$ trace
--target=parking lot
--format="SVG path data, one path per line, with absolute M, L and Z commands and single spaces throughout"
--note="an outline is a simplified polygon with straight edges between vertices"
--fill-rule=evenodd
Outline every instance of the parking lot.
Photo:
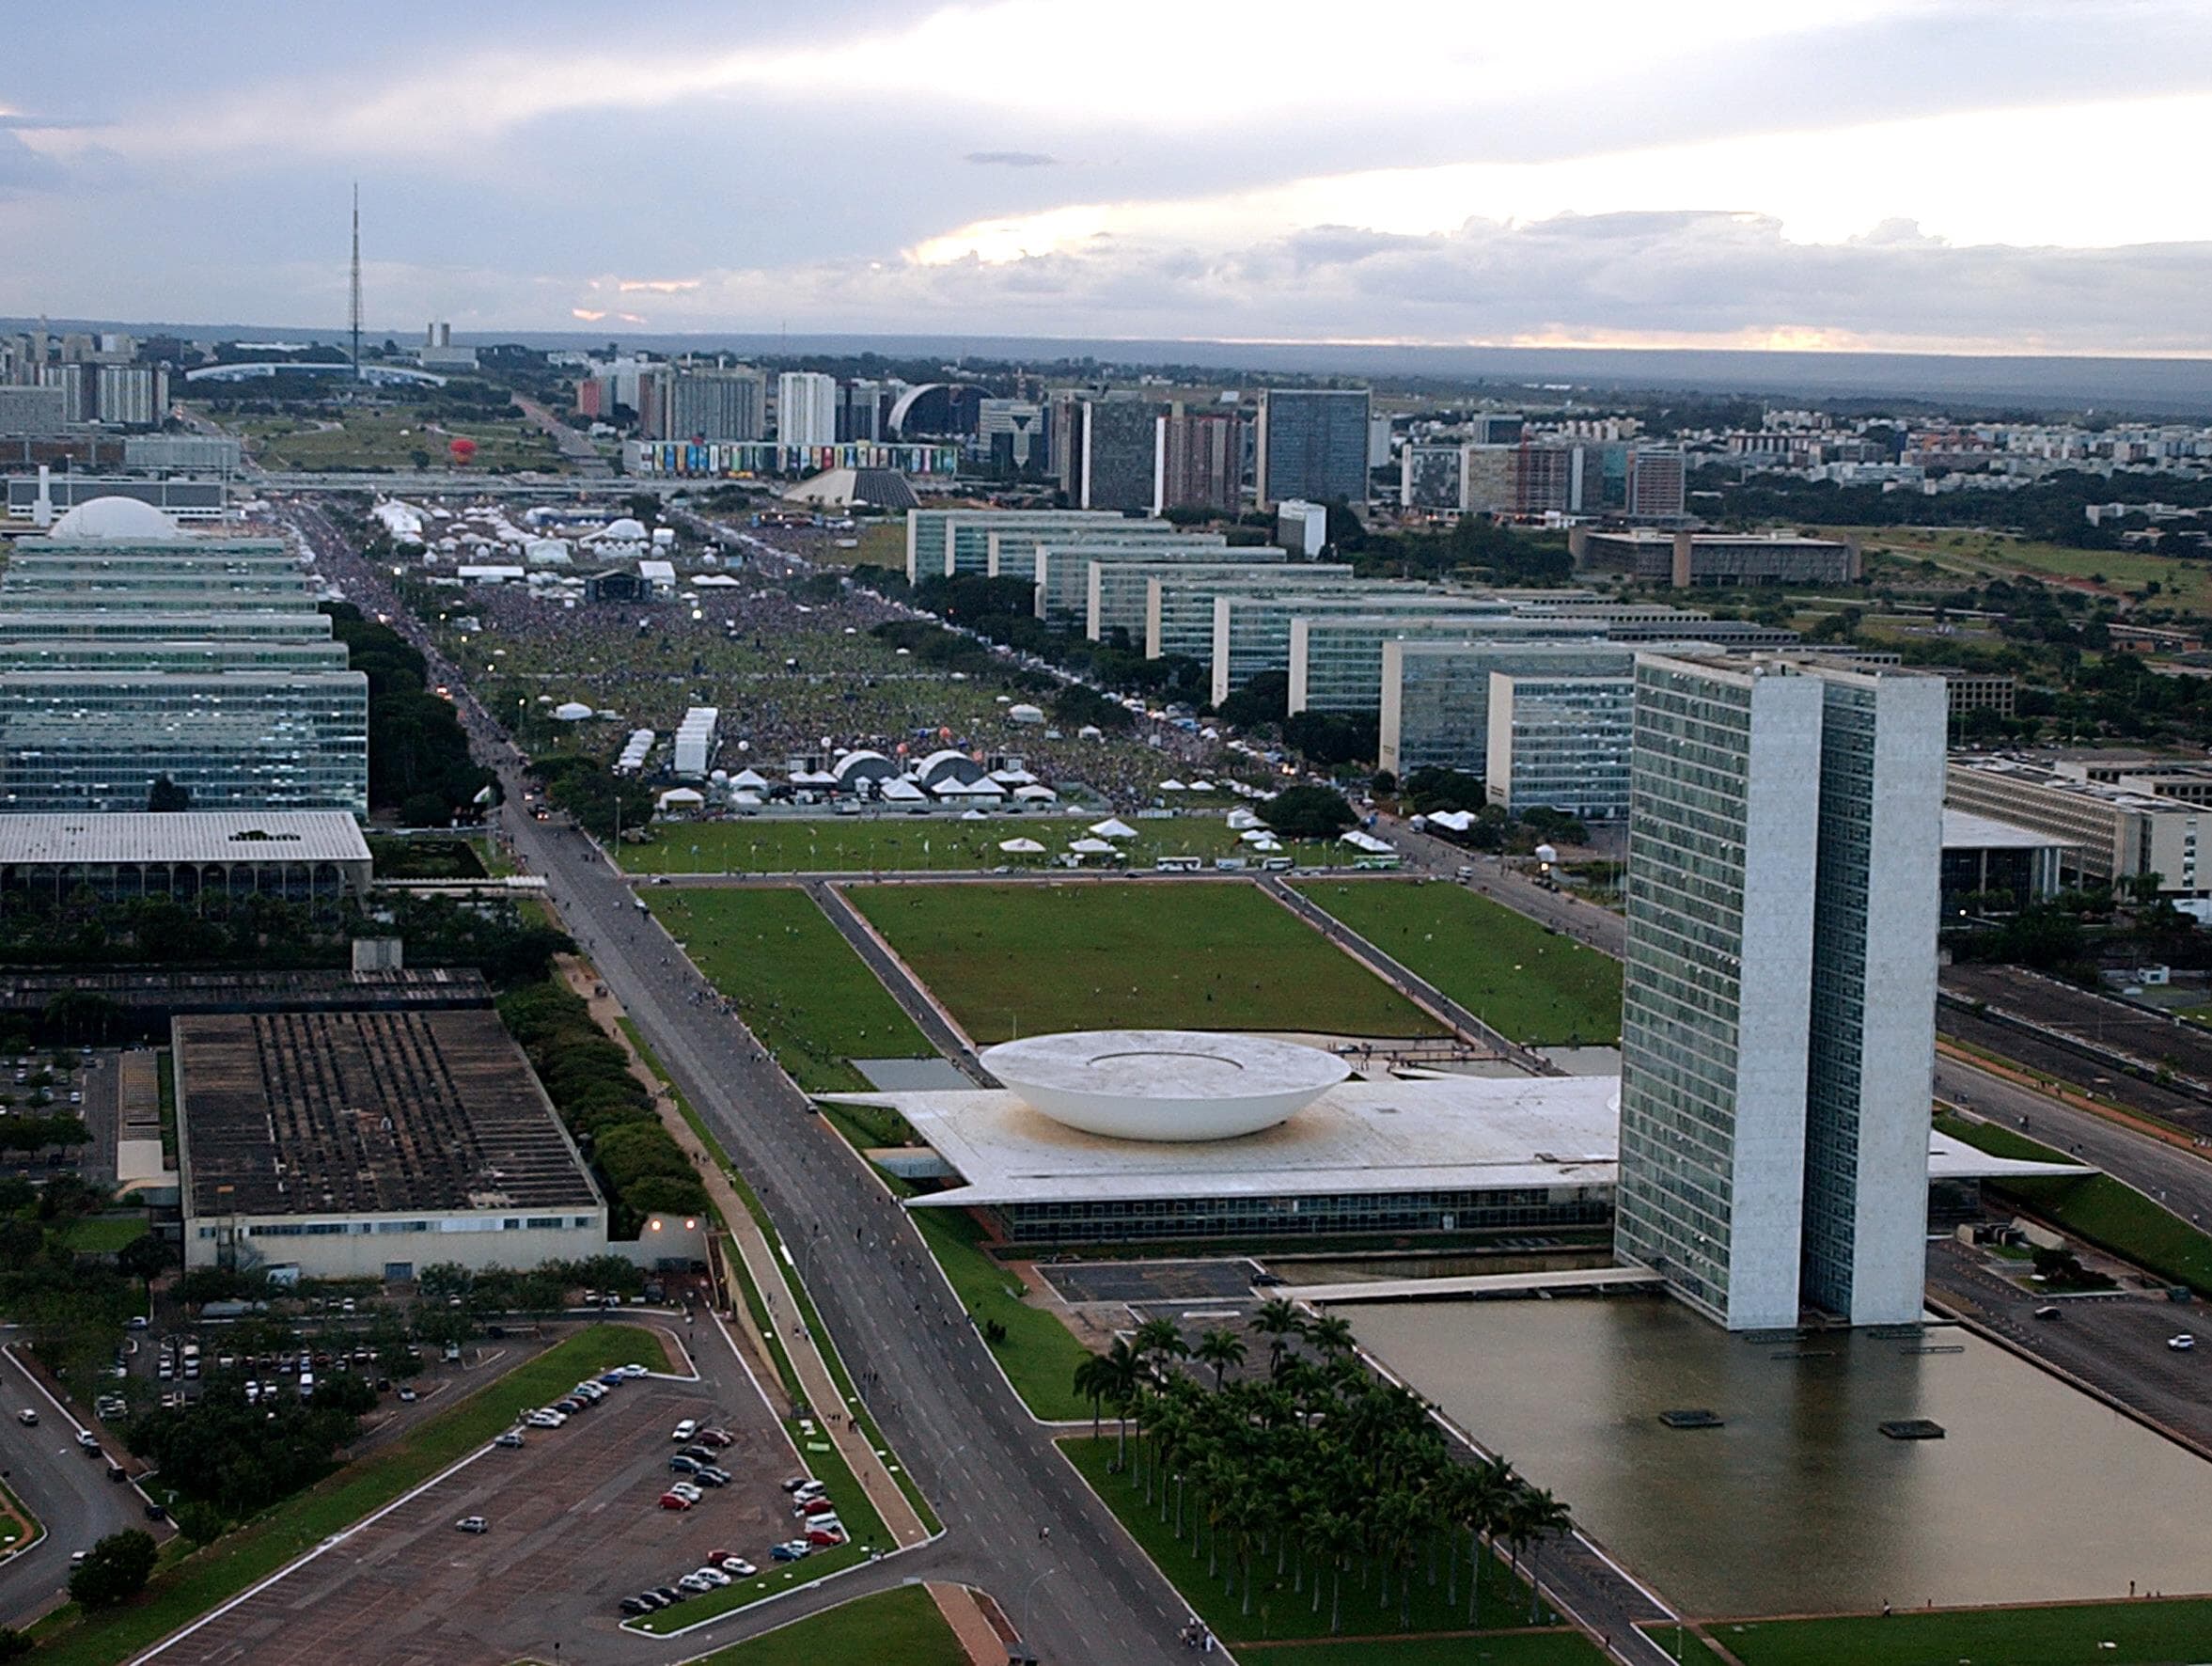
M 728 1549 L 756 1564 L 770 1589 L 788 1582 L 768 1547 L 792 1533 L 790 1504 L 779 1485 L 798 1469 L 784 1435 L 735 1361 L 727 1356 L 702 1363 L 719 1380 L 635 1379 L 557 1430 L 529 1430 L 520 1450 L 494 1449 L 400 1504 L 273 1584 L 176 1642 L 158 1658 L 173 1665 L 321 1666 L 498 1666 L 524 1658 L 584 1662 L 634 1659 L 641 1640 L 618 1630 L 620 1599 L 675 1580 L 705 1562 L 711 1549 Z M 718 1425 L 735 1438 L 719 1460 L 736 1478 L 685 1512 L 660 1509 L 657 1501 L 670 1479 L 671 1430 L 683 1418 Z M 469 1515 L 485 1517 L 484 1533 L 460 1532 L 454 1524 Z

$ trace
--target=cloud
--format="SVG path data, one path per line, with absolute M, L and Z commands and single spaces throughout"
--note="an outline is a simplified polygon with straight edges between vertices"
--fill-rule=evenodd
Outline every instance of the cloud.
M 642 291 L 670 294 L 681 293 L 699 288 L 702 280 L 695 278 L 683 279 L 619 279 L 615 286 L 620 292 Z
M 1224 248 L 1180 239 L 1105 237 L 1018 259 L 828 262 L 711 274 L 655 316 L 655 328 L 751 330 L 773 319 L 813 331 L 863 330 L 895 318 L 902 329 L 1136 338 L 1431 343 L 1455 345 L 1724 346 L 2000 353 L 2204 354 L 2212 338 L 2212 241 L 2091 249 L 1949 244 L 1890 228 L 1838 244 L 1792 241 L 1776 215 L 1702 210 L 1558 216 L 1527 224 L 1474 218 L 1448 231 L 1413 236 L 1325 226 Z
M 983 150 L 965 153 L 962 159 L 970 165 L 1016 168 L 1035 168 L 1059 165 L 1059 159 L 1046 153 L 1018 150 Z

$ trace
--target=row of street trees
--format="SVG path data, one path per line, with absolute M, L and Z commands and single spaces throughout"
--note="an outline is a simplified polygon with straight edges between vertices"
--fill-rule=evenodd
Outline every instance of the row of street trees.
M 1375 1605 L 1411 1628 L 1417 1580 L 1426 1577 L 1431 1609 L 1440 1578 L 1445 1611 L 1457 1611 L 1461 1573 L 1466 1574 L 1466 1624 L 1478 1625 L 1484 1565 L 1500 1547 L 1528 1570 L 1530 1625 L 1542 1612 L 1534 1574 L 1543 1544 L 1569 1529 L 1569 1512 L 1552 1494 L 1522 1481 L 1502 1459 L 1460 1463 L 1419 1397 L 1369 1373 L 1357 1359 L 1348 1322 L 1334 1316 L 1307 1322 L 1287 1301 L 1263 1304 L 1253 1327 L 1270 1341 L 1266 1375 L 1232 1375 L 1246 1363 L 1248 1344 L 1235 1330 L 1209 1330 L 1193 1348 L 1171 1320 L 1152 1320 L 1075 1368 L 1075 1387 L 1094 1407 L 1094 1436 L 1109 1409 L 1118 1421 L 1115 1468 L 1143 1488 L 1145 1501 L 1251 1613 L 1256 1584 L 1283 1580 L 1319 1614 L 1326 1584 L 1331 1635 L 1341 1633 L 1343 1581 L 1350 1573 L 1364 1591 L 1379 1579 Z M 1182 1365 L 1186 1359 L 1212 1370 L 1210 1389 Z

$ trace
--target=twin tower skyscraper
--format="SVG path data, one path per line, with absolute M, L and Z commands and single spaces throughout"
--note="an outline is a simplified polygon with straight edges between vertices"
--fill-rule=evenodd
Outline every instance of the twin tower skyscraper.
M 1631 779 L 1616 1252 L 1661 1272 L 1674 1292 L 1734 1330 L 1795 1327 L 1805 1306 L 1862 1325 L 1914 1322 L 1922 1315 L 1947 688 L 1941 676 L 1799 656 L 1750 659 L 1645 653 L 1637 662 Z

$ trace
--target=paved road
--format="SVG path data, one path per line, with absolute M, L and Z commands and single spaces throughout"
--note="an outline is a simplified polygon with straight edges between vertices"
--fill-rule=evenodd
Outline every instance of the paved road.
M 614 468 L 593 445 L 588 436 L 567 424 L 541 403 L 517 394 L 512 397 L 527 420 L 554 440 L 564 461 L 577 465 L 581 477 L 612 479 Z
M 1108 1511 L 1084 1486 L 1006 1383 L 904 1213 L 718 1000 L 658 925 L 636 910 L 634 891 L 584 836 L 523 814 L 518 756 L 416 625 L 320 516 L 306 514 L 325 571 L 366 607 L 382 608 L 431 655 L 436 677 L 455 688 L 482 757 L 498 760 L 507 795 L 502 825 L 529 870 L 549 879 L 552 900 L 674 1079 L 757 1191 L 795 1254 L 820 1313 L 886 1433 L 950 1530 L 930 1570 L 991 1590 L 1046 1661 L 1123 1666 L 1182 1658 L 1176 1632 L 1188 1614 L 1170 1584 L 1136 1553 Z
M 13 1358 L 0 1354 L 0 1475 L 47 1528 L 49 1535 L 32 1549 L 0 1564 L 0 1625 L 24 1623 L 55 1603 L 67 1583 L 70 1554 L 126 1527 L 144 1526 L 142 1498 L 133 1488 L 108 1481 L 105 1463 L 81 1454 L 74 1442 L 77 1425 L 38 1388 Z M 24 1407 L 36 1408 L 41 1419 L 37 1428 L 21 1426 L 16 1416 Z
M 981 1065 L 979 1058 L 939 1011 L 897 958 L 887 951 L 847 898 L 833 885 L 819 881 L 804 887 L 833 925 L 878 978 L 933 1046 L 980 1087 L 995 1087 L 999 1084 Z
M 2212 1164 L 2200 1150 L 2173 1144 L 2129 1128 L 2094 1112 L 2076 1108 L 1982 1069 L 1939 1057 L 1935 1067 L 1937 1094 L 1985 1119 L 1996 1122 L 2073 1155 L 2133 1187 L 2200 1226 L 2212 1221 Z

